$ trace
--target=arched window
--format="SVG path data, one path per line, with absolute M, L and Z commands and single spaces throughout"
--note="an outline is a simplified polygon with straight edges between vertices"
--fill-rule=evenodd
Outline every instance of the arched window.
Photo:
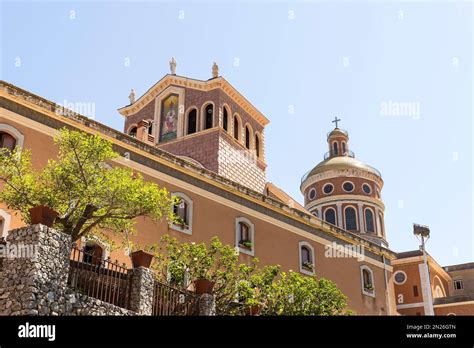
M 13 136 L 8 133 L 4 132 L 0 132 L 0 148 L 6 148 L 10 150 L 11 151 L 13 151 L 16 145 L 16 140 Z
M 361 274 L 362 292 L 363 294 L 371 296 L 375 296 L 375 287 L 373 275 L 373 271 L 367 266 L 363 265 L 362 267 L 361 265 Z
M 312 275 L 314 274 L 315 263 L 314 262 L 314 251 L 313 247 L 307 242 L 303 241 L 299 243 L 300 268 L 300 272 L 305 274 Z
M 254 226 L 252 222 L 244 217 L 236 218 L 236 247 L 238 247 L 239 251 L 246 254 L 254 256 L 255 243 L 254 236 Z
M 305 263 L 312 263 L 310 251 L 307 246 L 303 246 L 301 249 L 302 257 L 302 262 Z
M 209 129 L 213 127 L 213 106 L 214 105 L 210 104 L 205 107 L 205 120 L 204 129 Z
M 440 286 L 438 285 L 435 287 L 434 298 L 439 298 L 444 297 L 444 294 Z
M 239 244 L 245 247 L 248 247 L 245 243 L 251 242 L 250 233 L 250 228 L 248 224 L 244 222 L 239 222 Z
M 12 151 L 16 147 L 22 148 L 24 140 L 24 135 L 19 131 L 15 128 L 7 124 L 0 123 L 0 148 L 6 148 Z
M 173 212 L 177 219 L 177 221 L 171 225 L 171 228 L 177 231 L 182 232 L 188 234 L 192 234 L 192 218 L 193 202 L 190 197 L 189 197 L 183 193 L 173 193 L 173 196 L 177 198 L 177 203 L 172 206 Z
M 83 250 L 84 251 L 83 256 L 83 262 L 86 263 L 96 265 L 100 264 L 102 262 L 103 254 L 103 248 L 97 244 L 93 242 L 87 242 Z
M 233 133 L 235 139 L 238 140 L 239 140 L 240 128 L 240 124 L 239 120 L 237 116 L 234 116 Z
M 260 142 L 259 135 L 256 134 L 255 137 L 255 145 L 256 155 L 259 159 L 261 151 L 260 150 Z
M 346 230 L 352 231 L 357 230 L 357 223 L 356 210 L 352 207 L 346 207 L 344 211 L 345 217 L 345 226 Z
M 1 237 L 5 237 L 7 236 L 10 225 L 11 215 L 2 209 L 0 209 L 0 239 Z
M 338 146 L 337 142 L 334 142 L 333 145 L 333 154 L 337 155 L 338 153 Z
M 228 131 L 228 114 L 227 107 L 224 106 L 223 109 L 223 129 L 226 131 Z
M 196 132 L 197 130 L 197 109 L 193 108 L 195 109 L 190 110 L 188 114 L 187 121 L 187 134 L 192 134 Z
M 384 237 L 385 234 L 384 233 L 383 219 L 382 214 L 379 213 L 378 218 L 377 224 L 379 228 L 378 233 L 380 236 Z
M 178 220 L 177 224 L 182 226 L 186 228 L 186 226 L 187 228 L 189 223 L 188 214 L 188 208 L 189 210 L 188 204 L 185 200 L 181 199 L 180 199 L 178 203 L 174 205 L 174 208 L 173 213 L 177 216 Z
M 336 214 L 334 209 L 332 208 L 328 208 L 327 210 L 326 208 L 324 215 L 324 219 L 325 221 L 334 225 L 336 225 Z
M 148 135 L 153 135 L 153 121 L 151 120 L 146 121 L 148 122 L 147 131 L 148 129 Z
M 366 231 L 369 233 L 374 233 L 375 231 L 374 220 L 374 216 L 372 210 L 368 208 L 366 208 L 365 211 L 365 221 Z
M 342 151 L 344 155 L 346 152 L 346 143 L 344 142 L 342 142 Z
M 137 128 L 138 127 L 134 126 L 130 128 L 129 131 L 129 135 L 132 137 L 136 138 L 137 136 Z
M 245 145 L 247 149 L 250 149 L 251 133 L 250 126 L 246 126 L 245 129 Z

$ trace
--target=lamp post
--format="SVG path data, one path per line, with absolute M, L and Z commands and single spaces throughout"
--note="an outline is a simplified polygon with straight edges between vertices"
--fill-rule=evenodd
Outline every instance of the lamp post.
M 415 236 L 421 240 L 420 250 L 422 251 L 423 255 L 423 266 L 425 278 L 424 283 L 420 273 L 420 278 L 422 286 L 422 290 L 424 289 L 426 291 L 422 291 L 425 304 L 425 315 L 434 315 L 434 311 L 430 280 L 429 269 L 427 259 L 426 246 L 425 248 L 426 242 L 430 237 L 430 230 L 428 226 L 421 225 L 417 224 L 413 224 L 413 232 Z

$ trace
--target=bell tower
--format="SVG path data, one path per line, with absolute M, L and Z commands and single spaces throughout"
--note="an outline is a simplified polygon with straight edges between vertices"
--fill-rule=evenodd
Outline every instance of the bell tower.
M 199 80 L 181 76 L 176 74 L 177 62 L 173 57 L 170 61 L 170 74 L 166 75 L 143 95 L 137 99 L 133 89 L 129 97 L 130 104 L 119 109 L 120 113 L 125 117 L 124 132 L 132 137 L 170 153 L 196 166 L 205 168 L 234 182 L 261 193 L 265 190 L 266 181 L 265 143 L 264 130 L 269 120 L 229 83 L 219 73 L 219 66 L 214 62 L 211 69 L 211 77 L 207 80 Z
M 327 138 L 329 150 L 329 157 L 338 156 L 345 156 L 349 154 L 349 144 L 348 146 L 349 138 L 347 132 L 338 128 L 338 124 L 341 120 L 336 117 L 332 122 L 336 124 L 335 129 L 329 133 Z

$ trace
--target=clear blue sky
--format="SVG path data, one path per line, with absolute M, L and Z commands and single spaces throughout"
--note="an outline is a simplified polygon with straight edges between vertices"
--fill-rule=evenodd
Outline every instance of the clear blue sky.
M 386 229 L 392 250 L 399 251 L 417 249 L 418 243 L 412 233 L 412 222 L 429 225 L 433 234 L 427 249 L 443 265 L 474 261 L 472 163 L 473 157 L 472 58 L 472 4 L 466 1 L 448 2 L 313 1 L 307 2 L 251 1 L 220 3 L 216 1 L 194 2 L 162 1 L 130 2 L 3 1 L 1 9 L 1 78 L 58 103 L 65 101 L 94 103 L 97 120 L 122 131 L 123 120 L 116 109 L 128 103 L 127 95 L 133 87 L 139 96 L 169 71 L 168 61 L 173 55 L 178 61 L 178 74 L 201 79 L 210 78 L 212 61 L 219 62 L 220 73 L 272 121 L 266 130 L 267 178 L 302 202 L 299 186 L 301 176 L 320 161 L 326 149 L 325 138 L 335 114 L 342 119 L 340 126 L 349 131 L 351 148 L 359 158 L 382 171 L 385 184 L 382 194 L 386 205 Z M 383 112 L 382 105 L 389 103 L 414 103 L 420 113 L 399 115 Z

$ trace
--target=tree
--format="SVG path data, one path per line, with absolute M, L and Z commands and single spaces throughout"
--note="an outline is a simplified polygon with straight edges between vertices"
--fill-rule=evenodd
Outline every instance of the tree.
M 281 272 L 279 265 L 271 265 L 263 267 L 258 266 L 259 260 L 255 257 L 250 264 L 239 264 L 239 256 L 237 251 L 229 245 L 225 245 L 216 237 L 212 238 L 208 247 L 205 243 L 179 243 L 176 239 L 165 235 L 158 244 L 147 248 L 157 257 L 154 267 L 161 281 L 186 291 L 194 281 L 203 277 L 216 283 L 213 293 L 216 299 L 216 311 L 218 315 L 243 315 L 249 306 L 258 306 L 262 308 L 261 315 L 334 315 L 351 314 L 347 309 L 347 298 L 332 281 L 314 276 L 308 276 L 295 272 Z
M 91 233 L 107 230 L 118 233 L 126 231 L 133 232 L 134 218 L 141 216 L 146 216 L 156 219 L 166 218 L 175 221 L 170 208 L 175 201 L 167 190 L 153 183 L 145 182 L 140 174 L 124 167 L 112 167 L 111 162 L 120 156 L 112 149 L 112 143 L 96 135 L 89 135 L 83 132 L 62 129 L 54 139 L 59 151 L 56 160 L 51 159 L 41 171 L 33 171 L 31 163 L 31 150 L 17 148 L 12 151 L 5 148 L 0 149 L 0 181 L 4 183 L 0 198 L 10 209 L 19 210 L 24 220 L 29 223 L 28 209 L 38 205 L 45 205 L 57 211 L 59 215 L 54 226 L 71 236 L 74 241 Z

